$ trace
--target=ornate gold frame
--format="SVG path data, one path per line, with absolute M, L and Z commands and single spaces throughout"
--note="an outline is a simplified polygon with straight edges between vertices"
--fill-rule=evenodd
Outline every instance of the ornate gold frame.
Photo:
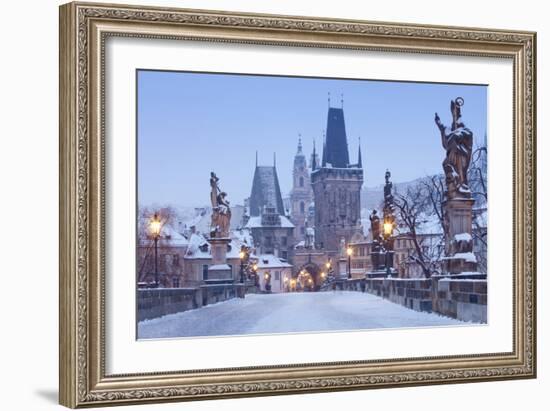
M 95 406 L 170 400 L 190 400 L 433 384 L 536 377 L 536 278 L 535 117 L 536 33 L 528 32 L 322 19 L 314 18 L 83 3 L 71 3 L 60 7 L 60 399 L 60 403 L 69 407 Z M 104 217 L 103 79 L 104 41 L 109 36 L 181 39 L 293 46 L 321 47 L 499 57 L 513 60 L 514 68 L 514 314 L 513 352 L 480 355 L 314 364 L 128 375 L 104 375 Z

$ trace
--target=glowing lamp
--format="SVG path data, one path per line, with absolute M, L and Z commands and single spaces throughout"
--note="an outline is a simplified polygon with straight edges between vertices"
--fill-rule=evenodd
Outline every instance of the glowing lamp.
M 161 222 L 159 217 L 157 213 L 156 212 L 150 222 L 150 231 L 152 235 L 154 238 L 158 238 L 160 236 L 161 226 Z

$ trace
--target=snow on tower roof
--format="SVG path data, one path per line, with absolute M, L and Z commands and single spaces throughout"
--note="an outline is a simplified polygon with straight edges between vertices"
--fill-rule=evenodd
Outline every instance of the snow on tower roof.
M 277 174 L 275 166 L 256 166 L 250 199 L 250 216 L 259 216 L 263 207 L 266 206 L 270 206 L 275 208 L 278 214 L 285 215 L 283 202 Z

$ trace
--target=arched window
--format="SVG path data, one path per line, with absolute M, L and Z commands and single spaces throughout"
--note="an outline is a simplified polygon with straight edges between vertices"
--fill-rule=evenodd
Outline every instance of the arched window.
M 305 212 L 305 204 L 304 202 L 300 202 L 300 212 L 303 213 Z
M 305 178 L 301 177 L 299 179 L 299 186 L 302 187 L 304 186 L 304 179 Z

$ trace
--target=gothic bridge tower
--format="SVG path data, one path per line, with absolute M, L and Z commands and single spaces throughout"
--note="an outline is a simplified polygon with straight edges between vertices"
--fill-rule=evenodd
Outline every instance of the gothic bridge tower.
M 362 234 L 362 229 L 360 217 L 361 208 L 360 203 L 360 194 L 363 181 L 363 171 L 360 146 L 359 149 L 358 160 L 356 164 L 350 164 L 343 108 L 334 108 L 329 105 L 326 136 L 323 149 L 321 165 L 312 171 L 311 178 L 314 196 L 315 210 L 315 241 L 317 246 L 329 252 L 338 252 L 342 237 L 347 244 L 354 234 Z

